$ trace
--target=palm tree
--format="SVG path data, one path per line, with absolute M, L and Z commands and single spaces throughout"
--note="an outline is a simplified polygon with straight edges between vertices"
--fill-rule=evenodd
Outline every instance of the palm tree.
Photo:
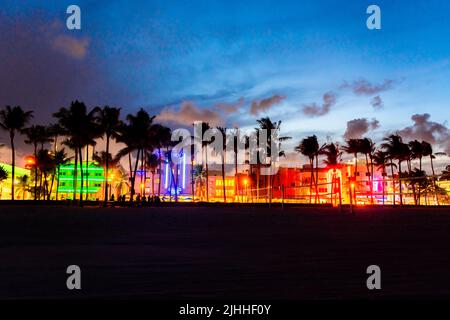
M 0 165 L 0 200 L 2 197 L 3 186 L 3 181 L 8 179 L 8 172 L 4 167 Z
M 98 133 L 98 128 L 94 124 L 95 115 L 97 108 L 88 112 L 86 106 L 83 102 L 73 101 L 68 109 L 64 107 L 52 115 L 58 119 L 58 123 L 61 129 L 61 134 L 67 137 L 63 144 L 74 150 L 75 158 L 74 172 L 73 193 L 73 201 L 76 202 L 78 171 L 78 159 L 81 173 L 80 178 L 80 205 L 82 204 L 83 196 L 83 174 L 84 176 L 82 160 L 83 160 L 82 153 L 83 148 L 94 143 L 95 143 L 94 138 Z
M 142 107 L 135 115 L 131 114 L 127 115 L 126 119 L 128 123 L 121 126 L 116 141 L 125 143 L 127 146 L 120 150 L 116 156 L 119 159 L 126 155 L 129 157 L 131 190 L 130 201 L 132 201 L 135 193 L 135 180 L 139 162 L 146 150 L 150 150 L 156 142 L 154 140 L 156 136 L 153 121 L 156 116 L 150 116 Z M 131 154 L 136 151 L 136 158 L 133 171 L 131 163 Z
M 146 155 L 146 166 L 150 171 L 150 172 L 152 175 L 152 195 L 155 196 L 155 184 L 154 182 L 155 174 L 159 165 L 159 160 L 157 155 L 151 152 L 147 152 Z
M 54 151 L 53 158 L 55 170 L 51 184 L 50 195 L 52 190 L 55 174 L 56 176 L 56 191 L 55 200 L 58 200 L 59 189 L 60 179 L 59 181 L 60 174 L 60 170 L 61 166 L 66 165 L 69 163 L 71 158 L 67 156 L 67 152 L 66 154 L 64 147 L 60 150 Z
M 225 164 L 226 158 L 225 160 L 226 154 L 226 149 L 227 141 L 226 128 L 220 127 L 215 128 L 219 131 L 222 136 L 222 144 L 220 152 L 221 156 L 221 162 L 222 180 L 223 198 L 225 204 L 227 201 L 226 195 L 225 176 Z
M 278 150 L 281 150 L 281 142 L 287 141 L 292 138 L 287 136 L 278 137 L 280 130 L 281 125 L 281 121 L 272 122 L 272 120 L 268 117 L 266 117 L 256 120 L 259 125 L 259 129 L 266 130 L 268 131 L 267 139 L 266 144 L 267 142 L 267 155 L 270 160 L 268 165 L 271 169 L 273 160 L 272 149 L 272 140 L 277 138 L 278 142 Z M 273 185 L 273 179 L 274 175 L 272 174 L 268 178 L 269 184 L 270 199 L 272 198 L 273 190 L 272 191 Z M 285 155 L 283 151 L 279 151 L 276 157 Z M 259 139 L 259 134 L 257 135 L 258 139 Z M 259 182 L 259 178 L 257 181 Z M 315 155 L 318 156 L 318 154 Z
M 205 165 L 206 185 L 206 201 L 209 202 L 209 175 L 208 156 L 208 146 L 213 141 L 205 141 L 203 138 L 206 132 L 211 128 L 208 122 L 201 122 L 201 126 L 202 142 L 202 155 L 204 152 L 205 156 Z
M 332 185 L 331 187 L 332 191 L 331 196 L 331 200 L 333 203 L 333 194 L 335 193 L 336 175 L 336 169 L 340 167 L 341 165 L 341 157 L 343 152 L 340 149 L 338 144 L 330 143 L 325 145 L 321 148 L 321 149 L 320 153 L 326 157 L 323 161 L 324 164 L 328 167 L 333 169 Z M 339 192 L 341 192 L 340 189 L 340 183 L 339 186 Z
M 432 181 L 433 181 L 432 185 L 435 190 L 434 195 L 435 193 L 435 200 L 438 205 L 439 205 L 438 199 L 437 196 L 438 187 L 436 183 L 436 178 L 433 160 L 434 158 L 435 160 L 435 156 L 441 155 L 445 155 L 445 153 L 441 152 L 437 153 L 433 153 L 433 150 L 431 144 L 425 141 L 421 142 L 423 149 L 423 156 L 425 157 L 429 156 L 430 157 L 430 161 L 432 172 Z
M 203 198 L 203 192 L 204 194 L 203 185 L 203 180 L 206 176 L 206 173 L 204 168 L 203 165 L 199 164 L 196 164 L 192 169 L 192 174 L 196 185 L 198 180 L 199 182 L 200 188 L 196 188 L 197 191 L 200 190 L 200 198 Z
M 98 110 L 97 116 L 97 120 L 100 126 L 103 135 L 105 135 L 106 141 L 106 146 L 105 153 L 109 155 L 110 139 L 113 138 L 117 138 L 121 126 L 120 115 L 121 108 L 117 108 L 106 106 L 102 107 L 104 108 Z M 104 197 L 105 204 L 108 200 L 108 177 L 109 171 L 110 157 L 105 157 L 105 174 Z
M 367 138 L 362 138 L 364 139 L 359 139 L 360 148 L 360 152 L 364 154 L 365 155 L 366 165 L 366 169 L 367 171 L 366 176 L 368 177 L 370 189 L 371 200 L 371 204 L 373 204 L 374 203 L 373 198 L 373 178 L 374 174 L 373 169 L 373 155 L 375 151 L 375 145 L 371 139 Z
M 160 196 L 161 192 L 162 171 L 163 157 L 163 153 L 162 149 L 169 145 L 171 141 L 171 129 L 167 127 L 163 126 L 159 124 L 154 124 L 152 130 L 155 138 L 154 143 L 154 148 L 157 149 L 158 163 L 158 173 L 159 177 L 158 186 L 158 197 Z
M 377 166 L 377 170 L 381 170 L 382 172 L 382 180 L 383 187 L 382 185 L 383 201 L 383 206 L 385 203 L 385 178 L 387 174 L 386 172 L 386 168 L 390 163 L 391 159 L 390 161 L 389 155 L 381 150 L 378 150 L 374 153 L 373 158 L 373 163 Z M 396 165 L 391 163 L 391 165 L 395 166 L 396 168 Z
M 18 178 L 18 187 L 22 192 L 22 200 L 25 200 L 25 196 L 27 191 L 29 191 L 29 177 L 28 175 L 24 175 Z
M 395 164 L 394 166 L 393 160 L 396 159 L 398 151 L 401 147 L 400 146 L 402 143 L 402 138 L 398 135 L 391 135 L 383 139 L 385 142 L 381 144 L 381 148 L 383 149 L 387 156 L 388 157 L 391 169 L 392 180 L 393 186 L 393 204 L 395 207 L 396 203 L 396 198 L 395 200 L 396 194 L 395 181 L 394 170 Z
M 408 143 L 411 153 L 411 159 L 415 160 L 418 159 L 419 161 L 419 172 L 422 172 L 422 160 L 424 148 L 423 149 L 423 144 L 417 140 L 413 140 Z M 418 196 L 416 202 L 420 205 L 421 192 L 421 188 L 419 188 L 418 192 Z M 415 184 L 412 184 L 414 193 L 415 196 Z
M 409 161 L 410 157 L 410 150 L 408 144 L 403 143 L 401 136 L 397 135 L 391 135 L 383 140 L 387 141 L 380 146 L 385 150 L 391 160 L 394 159 L 398 161 L 399 190 L 400 200 L 400 204 L 403 205 L 402 180 L 402 176 L 405 176 L 401 169 L 401 165 L 403 161 Z M 394 192 L 394 205 L 395 203 L 395 190 Z
M 42 141 L 46 140 L 47 136 L 46 128 L 44 126 L 38 125 L 32 125 L 31 127 L 24 129 L 24 133 L 26 137 L 25 142 L 26 144 L 30 144 L 33 145 L 34 151 L 33 156 L 34 154 L 34 159 L 37 159 L 38 143 L 39 145 Z M 34 164 L 34 200 L 38 199 L 37 198 L 37 186 L 38 170 L 38 166 Z
M 312 203 L 312 189 L 313 183 L 315 184 L 316 194 L 316 198 L 315 202 L 317 203 L 318 193 L 317 184 L 314 177 L 314 160 L 320 149 L 316 134 L 305 138 L 295 147 L 295 151 L 305 156 L 309 159 L 311 173 L 310 178 L 310 189 L 309 193 L 310 199 L 310 203 Z
M 14 200 L 15 162 L 15 149 L 14 140 L 16 133 L 21 133 L 25 126 L 31 119 L 33 115 L 33 111 L 25 111 L 19 106 L 12 107 L 8 105 L 4 109 L 0 110 L 0 127 L 9 133 L 11 149 L 12 160 L 11 185 L 11 199 Z
M 109 177 L 109 174 L 110 168 L 114 168 L 118 165 L 119 161 L 117 158 L 113 158 L 111 154 L 110 153 L 106 153 L 106 151 L 102 151 L 100 152 L 95 152 L 92 157 L 92 159 L 97 165 L 102 167 L 105 173 L 106 174 L 104 175 Z M 104 182 L 106 184 L 110 184 L 109 179 L 105 179 Z M 107 171 L 106 168 L 107 163 L 109 165 L 109 169 Z M 105 191 L 109 190 L 107 189 L 109 188 L 104 188 Z
M 43 196 L 44 200 L 49 197 L 48 176 L 51 173 L 55 171 L 55 166 L 54 162 L 50 153 L 47 149 L 42 149 L 38 151 L 37 156 L 37 163 L 39 170 L 41 173 L 41 185 L 43 189 Z
M 354 174 L 353 179 L 356 184 L 356 180 L 358 173 L 358 155 L 361 151 L 361 144 L 360 139 L 348 139 L 346 142 L 346 146 L 343 146 L 343 149 L 346 153 L 351 154 L 354 156 Z M 351 192 L 350 199 L 352 200 L 355 196 L 354 192 L 355 190 L 350 189 L 350 194 Z

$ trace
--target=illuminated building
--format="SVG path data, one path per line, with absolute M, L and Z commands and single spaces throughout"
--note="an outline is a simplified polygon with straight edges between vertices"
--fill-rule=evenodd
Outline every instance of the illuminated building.
M 98 198 L 102 198 L 102 189 L 104 181 L 104 169 L 91 162 L 86 170 L 85 162 L 83 165 L 83 194 L 88 193 L 88 198 L 94 200 Z M 72 199 L 74 190 L 74 164 L 72 163 L 67 165 L 61 166 L 60 170 L 58 191 L 60 199 Z M 80 167 L 78 167 L 77 174 L 77 188 L 76 192 L 79 193 L 81 189 L 81 172 Z

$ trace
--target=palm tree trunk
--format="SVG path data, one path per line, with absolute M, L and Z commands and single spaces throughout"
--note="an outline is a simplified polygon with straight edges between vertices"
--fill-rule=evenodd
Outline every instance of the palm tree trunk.
M 314 178 L 313 167 L 314 167 L 313 162 L 313 158 L 310 157 L 310 171 L 311 169 L 310 174 L 310 193 L 309 191 L 310 200 L 309 202 L 311 205 L 312 201 L 312 187 Z
M 394 165 L 392 159 L 390 159 L 391 174 L 392 178 L 393 195 L 393 204 L 395 207 L 396 203 L 395 197 L 396 195 L 395 181 L 394 174 Z
M 158 156 L 159 162 L 158 160 L 159 173 L 158 190 L 158 197 L 160 197 L 161 187 L 162 172 L 162 168 L 161 164 L 162 160 L 161 154 L 161 150 L 159 147 L 158 152 Z
M 226 194 L 225 177 L 225 157 L 224 152 L 226 151 L 223 151 L 222 156 L 222 177 L 223 191 L 223 195 L 224 203 L 228 202 L 227 201 Z
M 206 171 L 206 201 L 209 202 L 209 175 L 208 158 L 208 149 L 206 146 L 206 153 L 205 151 L 206 157 L 206 163 L 205 167 Z
M 131 184 L 132 184 L 131 188 L 131 192 L 130 203 L 131 201 L 132 203 L 135 192 L 135 180 L 138 166 L 141 149 L 138 149 L 136 159 L 134 170 L 134 173 L 132 172 L 131 180 L 132 178 Z
M 315 202 L 316 204 L 319 203 L 319 198 L 318 181 L 319 183 L 318 174 L 318 169 L 319 171 L 318 164 L 318 156 L 316 153 L 315 160 L 316 158 L 315 173 L 315 187 L 316 197 Z
M 234 186 L 235 192 L 234 190 L 235 199 L 238 199 L 236 198 L 239 193 L 239 186 L 238 171 L 237 156 L 238 158 L 237 151 L 238 150 L 235 150 L 234 157 L 235 174 L 234 179 Z
M 400 201 L 400 205 L 403 205 L 402 187 L 401 174 L 401 161 L 399 161 L 399 169 L 398 167 L 399 175 L 399 189 Z
M 86 202 L 88 200 L 89 192 L 89 145 L 87 145 L 86 148 L 86 194 L 85 198 Z
M 57 179 L 56 194 L 56 198 L 55 196 L 56 201 L 58 201 L 59 185 L 59 183 L 60 179 L 59 181 L 60 171 L 60 167 L 58 164 L 57 173 Z
M 109 168 L 109 148 L 110 138 L 109 134 L 106 134 L 106 151 L 105 170 L 105 177 L 104 196 L 104 200 L 105 204 L 107 203 L 108 199 L 108 186 Z
M 75 205 L 76 201 L 77 185 L 78 165 L 78 149 L 79 148 L 75 147 L 75 156 L 74 171 L 73 188 L 73 202 Z
M 37 155 L 37 143 L 34 143 L 34 162 L 35 160 L 34 167 L 34 200 L 37 200 L 37 178 L 38 172 Z
M 431 165 L 432 171 L 432 176 L 434 192 L 435 200 L 437 205 L 439 205 L 437 193 L 437 188 L 435 176 L 435 173 L 433 161 L 433 156 L 431 153 L 430 158 Z
M 419 184 L 418 193 L 418 205 L 421 205 L 421 188 Z M 419 159 L 419 170 L 422 171 L 422 156 L 420 156 Z
M 10 135 L 10 139 L 12 152 L 12 169 L 11 188 L 11 200 L 14 200 L 15 184 L 15 150 L 14 139 L 14 135 L 11 131 Z
M 79 150 L 79 155 L 80 173 L 80 206 L 82 206 L 83 196 L 84 173 L 83 172 L 82 147 L 80 147 Z

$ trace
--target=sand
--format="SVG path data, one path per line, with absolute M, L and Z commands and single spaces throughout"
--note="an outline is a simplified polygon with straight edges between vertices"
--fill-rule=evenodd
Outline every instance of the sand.
M 287 208 L 190 206 L 147 208 L 78 208 L 63 206 L 9 206 L 0 206 L 0 298 L 119 298 L 178 299 L 195 298 L 262 299 L 430 298 L 437 297 L 450 297 L 450 208 L 415 209 L 411 208 L 360 208 L 352 215 L 347 212 L 339 213 L 337 209 L 298 207 Z M 70 292 L 66 287 L 66 267 L 73 264 L 80 266 L 82 273 L 82 290 Z M 373 264 L 381 266 L 382 290 L 369 291 L 366 286 L 366 267 Z

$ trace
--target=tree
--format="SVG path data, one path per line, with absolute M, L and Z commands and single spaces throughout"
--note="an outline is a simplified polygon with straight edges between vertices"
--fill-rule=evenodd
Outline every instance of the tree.
M 316 194 L 316 204 L 317 202 L 318 194 L 317 183 L 314 177 L 314 160 L 320 149 L 316 134 L 312 136 L 309 136 L 305 138 L 295 147 L 295 151 L 307 157 L 308 157 L 310 165 L 310 188 L 309 192 L 310 198 L 310 203 L 312 203 L 312 189 L 313 183 L 315 184 Z
M 18 187 L 21 192 L 22 192 L 22 200 L 25 200 L 25 196 L 27 191 L 29 191 L 29 177 L 28 175 L 24 175 L 18 178 Z
M 424 149 L 422 143 L 417 140 L 413 140 L 408 143 L 410 149 L 411 155 L 411 159 L 414 160 L 419 160 L 419 169 L 418 171 L 422 172 L 422 161 L 423 153 Z M 419 188 L 418 191 L 418 195 L 415 203 L 420 205 L 421 192 L 421 188 Z M 414 193 L 414 196 L 416 196 L 415 189 L 415 184 L 412 184 L 413 189 Z
M 78 171 L 78 160 L 80 167 L 81 174 L 80 177 L 80 205 L 82 205 L 83 195 L 83 163 L 82 151 L 84 147 L 95 143 L 94 138 L 98 133 L 98 129 L 95 125 L 94 119 L 97 109 L 94 109 L 88 112 L 86 105 L 82 102 L 78 101 L 73 101 L 68 109 L 64 107 L 52 115 L 58 120 L 58 123 L 62 134 L 67 137 L 63 144 L 74 150 L 75 158 L 74 172 L 73 193 L 73 201 L 76 202 Z
M 402 143 L 402 138 L 398 135 L 391 135 L 383 139 L 385 142 L 381 144 L 381 148 L 386 154 L 389 160 L 390 165 L 391 169 L 393 188 L 393 204 L 395 207 L 396 203 L 396 189 L 395 184 L 394 167 L 396 167 L 393 162 L 393 160 L 397 158 L 397 154 L 399 149 L 401 148 L 400 146 Z M 399 184 L 401 183 L 399 179 Z M 400 177 L 400 173 L 398 176 Z
M 228 202 L 227 201 L 226 193 L 225 178 L 225 164 L 226 158 L 225 160 L 226 154 L 226 149 L 227 141 L 226 128 L 222 127 L 216 127 L 216 128 L 220 133 L 222 137 L 222 144 L 220 152 L 221 158 L 221 162 L 222 182 L 223 195 L 224 203 Z
M 155 174 L 156 172 L 159 164 L 159 160 L 157 155 L 151 152 L 147 152 L 146 155 L 146 165 L 152 175 L 152 195 L 155 196 L 155 182 L 154 184 Z
M 332 197 L 335 192 L 336 176 L 336 169 L 341 167 L 341 161 L 342 151 L 340 151 L 339 144 L 330 143 L 325 145 L 321 148 L 321 149 L 320 153 L 326 157 L 323 161 L 324 164 L 328 167 L 333 169 L 332 185 L 331 187 L 332 191 L 331 196 Z M 333 198 L 331 198 L 331 199 L 333 203 Z M 339 188 L 340 190 L 340 186 L 339 184 Z
M 0 185 L 2 185 L 4 180 L 7 180 L 9 175 L 7 170 L 4 167 L 0 165 Z M 0 200 L 2 196 L 2 192 L 3 188 L 4 187 L 0 186 Z
M 383 206 L 385 203 L 385 184 L 386 186 L 385 178 L 387 174 L 386 171 L 386 167 L 390 164 L 390 160 L 389 155 L 381 150 L 378 150 L 374 153 L 373 158 L 373 162 L 377 167 L 377 169 L 382 171 L 382 181 L 383 187 L 382 185 L 383 201 Z M 392 165 L 396 167 L 396 166 L 397 165 L 393 164 Z
M 106 106 L 102 107 L 104 108 L 98 110 L 97 116 L 97 120 L 99 124 L 102 133 L 106 139 L 106 146 L 105 153 L 109 155 L 110 139 L 112 138 L 117 139 L 119 131 L 121 126 L 120 115 L 121 108 L 117 108 Z M 105 157 L 105 163 L 104 167 L 105 173 L 104 199 L 105 204 L 108 200 L 108 179 L 109 171 L 110 157 Z
M 348 139 L 345 146 L 343 146 L 343 149 L 346 153 L 351 154 L 354 156 L 354 174 L 353 178 L 355 184 L 358 173 L 358 153 L 361 153 L 361 146 L 360 139 Z M 351 187 L 350 194 L 350 199 L 352 199 L 355 197 L 354 190 L 353 191 Z
M 373 198 L 373 178 L 374 174 L 373 165 L 373 155 L 375 151 L 375 145 L 371 139 L 367 138 L 362 138 L 364 139 L 359 139 L 358 142 L 360 146 L 360 152 L 364 154 L 365 155 L 366 165 L 366 176 L 368 177 L 370 190 L 371 200 L 371 204 L 373 204 L 374 203 Z
M 71 158 L 67 156 L 67 153 L 66 153 L 64 148 L 61 149 L 54 152 L 53 157 L 54 166 L 55 170 L 53 176 L 50 190 L 50 194 L 51 194 L 53 186 L 54 179 L 56 174 L 56 180 L 57 180 L 55 200 L 58 200 L 59 188 L 60 180 L 60 170 L 61 166 L 66 165 L 69 163 Z
M 394 159 L 398 161 L 399 192 L 400 198 L 400 204 L 403 205 L 402 179 L 402 176 L 406 176 L 402 173 L 401 164 L 405 161 L 409 161 L 410 157 L 410 151 L 409 146 L 402 141 L 402 137 L 398 135 L 391 135 L 383 140 L 387 141 L 380 146 L 386 151 L 390 158 L 390 159 Z M 395 199 L 394 202 L 395 205 Z M 395 193 L 394 196 L 395 198 Z
M 125 148 L 121 149 L 116 156 L 116 158 L 120 159 L 126 155 L 129 157 L 131 190 L 130 201 L 132 201 L 135 193 L 135 180 L 139 162 L 146 150 L 151 150 L 156 142 L 155 139 L 156 135 L 153 123 L 155 116 L 151 116 L 142 108 L 134 115 L 129 113 L 126 118 L 127 124 L 122 125 L 118 133 L 117 141 L 125 143 Z M 131 154 L 136 151 L 136 158 L 133 170 L 131 163 Z
M 273 159 L 272 141 L 277 139 L 278 143 L 277 150 L 279 150 L 276 156 L 277 157 L 286 155 L 281 150 L 281 142 L 291 139 L 292 138 L 288 136 L 284 136 L 280 137 L 278 135 L 281 129 L 281 121 L 274 122 L 268 117 L 267 117 L 256 120 L 259 125 L 259 129 L 266 130 L 268 131 L 267 138 L 267 148 L 266 153 L 269 158 L 269 164 L 266 165 L 270 168 L 272 167 Z M 268 177 L 269 185 L 270 199 L 272 198 L 273 190 L 273 179 L 274 175 L 271 171 L 271 175 Z M 257 138 L 260 139 L 259 132 Z M 258 147 L 260 141 L 258 139 Z M 316 157 L 316 162 L 318 161 Z M 315 156 L 318 157 L 318 154 Z M 259 167 L 258 172 L 259 174 Z M 315 174 L 318 175 L 318 173 Z
M 51 142 L 54 140 L 50 137 L 54 134 L 52 130 L 56 130 L 56 128 L 51 129 L 50 127 L 46 127 L 41 125 L 33 125 L 28 128 L 24 129 L 23 132 L 26 137 L 25 143 L 33 145 L 34 153 L 34 159 L 38 159 L 37 158 L 38 145 L 40 145 L 40 150 L 44 150 L 44 144 Z M 34 200 L 38 199 L 37 198 L 37 192 L 38 166 L 34 164 Z
M 25 111 L 19 106 L 12 107 L 8 105 L 4 109 L 0 110 L 0 127 L 5 131 L 9 132 L 11 151 L 12 161 L 11 182 L 11 199 L 14 200 L 15 162 L 15 149 L 14 140 L 16 133 L 21 133 L 27 124 L 33 116 L 33 111 Z
M 110 153 L 106 153 L 106 151 L 102 151 L 100 152 L 95 152 L 92 157 L 92 159 L 97 165 L 102 167 L 104 171 L 105 177 L 107 177 L 104 181 L 105 184 L 109 184 L 111 183 L 109 179 L 109 172 L 111 168 L 115 168 L 118 165 L 119 161 L 117 158 L 113 158 L 111 154 Z M 108 188 L 104 188 L 104 192 L 108 192 Z M 104 196 L 105 200 L 109 196 Z M 106 167 L 107 166 L 107 164 L 109 166 L 107 171 Z

